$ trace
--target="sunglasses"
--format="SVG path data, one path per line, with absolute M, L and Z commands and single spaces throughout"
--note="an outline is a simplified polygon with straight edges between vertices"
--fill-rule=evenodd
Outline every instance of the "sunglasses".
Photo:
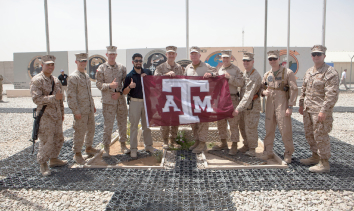
M 269 61 L 274 61 L 278 60 L 278 58 L 268 58 Z
M 142 63 L 144 61 L 142 60 L 134 60 L 135 63 Z
M 310 54 L 313 56 L 311 57 L 320 56 L 324 53 L 318 52 L 314 52 Z
M 243 62 L 250 62 L 252 60 L 243 60 Z

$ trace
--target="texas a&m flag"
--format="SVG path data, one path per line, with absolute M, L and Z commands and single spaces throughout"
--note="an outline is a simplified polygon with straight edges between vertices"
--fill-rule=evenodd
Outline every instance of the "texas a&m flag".
M 203 122 L 211 122 L 232 117 L 233 108 L 227 79 L 223 76 L 212 77 L 205 80 L 202 76 L 195 77 L 187 76 L 177 76 L 173 77 L 165 76 L 148 76 L 143 77 L 143 88 L 145 109 L 147 122 L 149 127 L 156 126 L 175 126 Z

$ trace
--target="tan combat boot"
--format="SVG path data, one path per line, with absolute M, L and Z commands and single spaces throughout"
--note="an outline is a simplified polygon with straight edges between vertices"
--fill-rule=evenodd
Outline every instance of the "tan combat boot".
M 229 155 L 236 155 L 238 150 L 237 149 L 237 142 L 232 142 L 232 145 L 230 150 L 229 151 Z
M 137 156 L 137 149 L 132 149 L 130 153 L 130 154 L 132 158 L 136 158 Z
M 170 143 L 169 147 L 172 148 L 180 148 L 180 145 L 178 144 L 177 143 L 175 139 L 176 138 L 172 138 L 170 139 Z
M 251 157 L 256 157 L 256 153 L 255 148 L 251 148 L 246 152 L 245 153 L 245 154 Z
M 284 161 L 288 164 L 290 164 L 292 160 L 292 155 L 288 154 L 284 154 Z
M 85 163 L 85 161 L 83 157 L 82 156 L 81 152 L 76 152 L 78 153 L 75 153 L 73 160 L 77 163 L 81 165 L 84 165 Z
M 301 163 L 305 165 L 311 165 L 318 164 L 320 160 L 320 158 L 318 154 L 317 153 L 313 153 L 312 156 L 306 159 L 300 159 L 300 163 Z
M 212 150 L 219 150 L 217 151 L 221 150 L 228 149 L 228 147 L 226 139 L 221 139 L 221 143 L 220 144 L 213 147 L 212 146 Z
M 110 148 L 109 144 L 106 145 L 104 145 L 104 154 L 103 152 L 102 157 L 109 157 L 110 155 L 109 156 Z
M 168 139 L 164 139 L 163 142 L 164 140 L 163 149 L 168 149 L 169 148 L 169 144 L 168 146 L 169 142 Z
M 90 146 L 86 147 L 85 151 L 87 155 L 92 156 L 93 156 L 101 151 L 99 150 L 98 150 L 92 147 L 93 146 Z
M 269 160 L 274 158 L 274 153 L 270 154 L 268 154 L 264 153 L 260 158 L 263 160 Z
M 40 164 L 40 172 L 41 172 L 43 176 L 47 176 L 51 175 L 51 171 L 50 171 L 48 166 L 47 163 L 47 162 Z
M 150 146 L 146 146 L 145 149 L 146 152 L 149 152 L 154 153 L 158 150 L 156 149 L 151 145 Z
M 189 150 L 193 150 L 199 145 L 200 141 L 198 140 L 196 140 L 194 145 L 192 145 L 189 149 Z
M 57 158 L 51 158 L 49 163 L 50 165 L 48 166 L 53 167 L 58 167 L 63 166 L 67 164 L 67 161 L 65 160 L 61 160 Z
M 249 151 L 249 147 L 246 145 L 244 145 L 238 150 L 242 153 L 247 153 L 245 152 Z
M 328 160 L 329 159 L 320 159 L 319 163 L 316 165 L 309 168 L 309 171 L 317 173 L 323 173 L 330 172 L 330 166 Z
M 197 154 L 207 150 L 207 146 L 205 142 L 199 142 L 198 146 L 192 150 L 192 153 L 196 153 Z
M 125 154 L 126 154 L 130 153 L 130 149 L 128 148 L 127 147 L 125 142 L 121 142 L 120 145 L 121 143 L 121 152 Z

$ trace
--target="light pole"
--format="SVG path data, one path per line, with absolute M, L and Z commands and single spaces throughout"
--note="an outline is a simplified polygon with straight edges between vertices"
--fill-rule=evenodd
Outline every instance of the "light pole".
M 186 0 L 186 54 L 187 60 L 189 59 L 188 54 L 189 56 L 189 0 Z
M 46 35 L 46 39 L 47 55 L 51 54 L 50 53 L 50 49 L 49 34 L 48 18 L 48 13 L 47 0 L 44 0 L 45 14 L 45 19 Z

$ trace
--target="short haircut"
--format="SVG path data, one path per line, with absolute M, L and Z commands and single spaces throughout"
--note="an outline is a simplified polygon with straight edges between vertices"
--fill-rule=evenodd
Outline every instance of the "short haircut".
M 132 56 L 132 60 L 133 60 L 137 57 L 139 57 L 143 58 L 143 57 L 140 53 L 136 53 Z

